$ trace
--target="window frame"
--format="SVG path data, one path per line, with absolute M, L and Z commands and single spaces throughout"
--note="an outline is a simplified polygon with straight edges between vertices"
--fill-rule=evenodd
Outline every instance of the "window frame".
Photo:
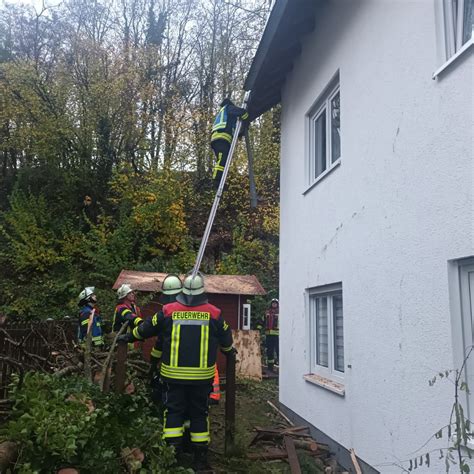
M 463 43 L 465 6 L 465 4 L 471 0 L 443 0 L 443 22 L 445 38 L 444 37 L 446 61 L 456 54 L 462 49 L 464 45 L 469 43 L 472 38 L 472 25 L 471 28 L 471 38 Z
M 474 257 L 470 256 L 465 258 L 450 260 L 448 262 L 448 273 L 449 303 L 451 318 L 453 359 L 455 368 L 461 368 L 469 347 L 474 344 L 474 320 L 471 318 L 474 313 L 474 299 L 472 304 L 470 300 L 472 290 L 469 286 L 469 273 L 474 273 Z M 474 391 L 472 387 L 474 384 L 474 351 L 467 361 L 465 367 L 465 371 L 463 379 L 467 384 L 470 392 L 469 394 L 465 391 L 460 392 L 460 398 L 463 404 L 469 419 L 473 418 L 474 410 Z
M 470 286 L 470 274 L 474 274 L 474 261 L 468 261 L 459 264 L 460 301 L 462 332 L 462 342 L 463 360 L 467 353 L 469 348 L 474 345 L 474 323 L 472 317 L 474 310 L 474 302 L 471 301 L 471 296 L 473 291 Z M 474 393 L 472 388 L 474 383 L 474 353 L 473 351 L 466 362 L 464 379 L 469 387 L 469 392 L 467 395 L 467 404 L 469 419 L 474 415 Z
M 250 330 L 251 328 L 251 304 L 249 303 L 244 303 L 242 306 L 242 329 L 245 330 Z M 246 317 L 246 311 L 248 312 Z
M 322 92 L 306 114 L 306 138 L 305 136 L 306 149 L 305 184 L 309 190 L 340 164 L 343 156 L 342 149 L 342 135 L 339 131 L 340 156 L 333 162 L 332 159 L 333 145 L 331 123 L 332 125 L 332 109 L 331 102 L 339 93 L 339 118 L 341 115 L 341 89 L 338 71 Z M 317 163 L 316 160 L 316 149 L 315 124 L 324 112 L 326 114 L 325 121 L 325 134 L 326 144 L 324 157 L 326 168 L 316 176 Z
M 335 329 L 333 307 L 333 296 L 339 296 L 343 299 L 343 292 L 342 283 L 335 283 L 333 284 L 310 288 L 306 289 L 306 302 L 308 326 L 309 370 L 311 374 L 316 374 L 343 384 L 345 371 L 340 371 L 335 368 Z M 316 309 L 316 299 L 322 297 L 328 297 L 327 312 L 328 340 L 328 367 L 318 364 L 318 347 Z M 344 302 L 343 304 L 343 333 L 344 335 Z M 343 344 L 344 357 L 345 355 L 345 344 Z

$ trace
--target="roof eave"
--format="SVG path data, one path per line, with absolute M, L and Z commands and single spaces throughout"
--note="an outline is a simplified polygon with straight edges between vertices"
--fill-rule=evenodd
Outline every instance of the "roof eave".
M 261 39 L 248 74 L 244 84 L 244 90 L 248 91 L 252 89 L 264 63 L 266 57 L 279 26 L 289 0 L 279 0 L 281 1 L 276 1 L 266 24 L 264 32 Z

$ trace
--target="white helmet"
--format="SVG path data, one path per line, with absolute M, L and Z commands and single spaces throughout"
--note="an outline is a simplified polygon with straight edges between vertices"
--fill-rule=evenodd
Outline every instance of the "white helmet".
M 182 291 L 183 285 L 181 280 L 178 275 L 174 274 L 168 274 L 163 281 L 161 286 L 161 290 L 162 294 L 167 295 L 176 295 Z
M 199 272 L 193 277 L 191 273 L 186 277 L 183 284 L 183 288 L 182 292 L 186 295 L 192 296 L 199 295 L 204 293 L 204 276 Z
M 117 292 L 117 296 L 119 300 L 120 300 L 124 298 L 130 293 L 133 291 L 133 290 L 130 284 L 123 284 L 118 288 Z
M 84 290 L 82 290 L 78 297 L 79 304 L 82 301 L 89 301 L 91 296 L 95 294 L 95 287 L 85 287 Z

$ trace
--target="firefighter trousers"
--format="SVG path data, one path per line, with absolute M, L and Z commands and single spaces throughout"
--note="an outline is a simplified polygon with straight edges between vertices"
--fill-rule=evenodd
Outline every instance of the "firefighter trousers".
M 216 160 L 213 170 L 213 175 L 214 185 L 216 188 L 219 186 L 220 182 L 227 160 L 230 149 L 231 144 L 225 140 L 221 139 L 212 142 L 211 146 L 214 152 Z
M 267 361 L 269 365 L 273 367 L 275 361 L 279 359 L 279 335 L 266 335 L 266 343 Z
M 182 444 L 184 431 L 184 423 L 189 417 L 190 423 L 190 437 L 192 445 L 203 447 L 208 445 L 210 441 L 210 430 L 208 412 L 208 403 L 209 395 L 212 389 L 211 381 L 204 384 L 192 384 L 170 383 L 166 380 L 163 387 L 163 402 L 165 407 L 164 420 L 164 431 L 163 436 L 167 443 L 180 448 Z

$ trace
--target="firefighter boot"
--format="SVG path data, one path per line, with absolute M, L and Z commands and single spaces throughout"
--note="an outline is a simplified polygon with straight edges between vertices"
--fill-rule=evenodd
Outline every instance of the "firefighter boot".
M 208 446 L 203 444 L 202 446 L 194 445 L 194 457 L 193 468 L 197 473 L 212 472 L 212 468 L 210 466 L 208 462 Z
M 189 454 L 193 454 L 193 449 L 191 441 L 190 428 L 190 421 L 186 420 L 184 424 L 183 443 L 183 453 Z

